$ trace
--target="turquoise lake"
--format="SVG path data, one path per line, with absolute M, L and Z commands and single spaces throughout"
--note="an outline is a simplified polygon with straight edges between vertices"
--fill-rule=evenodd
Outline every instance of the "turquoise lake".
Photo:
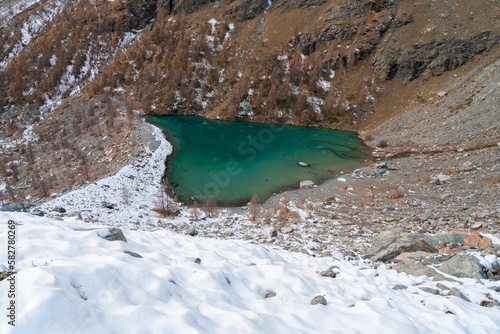
M 209 198 L 215 199 L 218 206 L 237 206 L 247 203 L 256 193 L 262 203 L 277 192 L 299 188 L 299 181 L 310 180 L 319 183 L 337 175 L 342 171 L 348 171 L 360 165 L 369 158 L 370 150 L 353 132 L 317 128 L 288 126 L 254 123 L 217 121 L 188 116 L 150 116 L 149 121 L 163 129 L 174 148 L 173 154 L 167 158 L 167 176 L 179 200 L 190 205 L 193 197 L 201 204 Z M 297 162 L 312 163 L 310 167 L 300 167 Z

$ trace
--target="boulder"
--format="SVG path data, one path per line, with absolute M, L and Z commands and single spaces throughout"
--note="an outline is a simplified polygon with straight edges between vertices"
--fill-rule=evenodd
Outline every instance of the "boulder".
M 65 213 L 68 211 L 64 208 L 62 207 L 56 207 L 52 209 L 54 210 L 53 211 L 64 214 Z
M 466 278 L 483 279 L 487 278 L 486 272 L 486 268 L 482 265 L 479 259 L 472 255 L 465 254 L 461 254 L 453 257 L 443 263 L 439 270 L 444 273 L 457 277 L 462 278 Z
M 449 295 L 454 296 L 455 296 L 464 300 L 468 302 L 471 302 L 471 300 L 467 297 L 458 289 L 454 287 L 449 291 Z
M 372 261 L 387 261 L 393 259 L 402 253 L 407 252 L 412 252 L 420 250 L 424 250 L 416 241 L 423 236 L 417 233 L 411 233 L 403 229 L 392 229 L 394 230 L 385 231 L 375 237 L 371 246 L 367 251 L 366 257 L 370 257 Z
M 103 237 L 105 240 L 112 241 L 120 241 L 127 242 L 127 240 L 122 231 L 120 228 L 109 228 L 109 234 Z
M 25 208 L 24 204 L 19 202 L 20 203 L 15 203 L 4 206 L 0 208 L 0 211 L 17 212 L 27 212 L 26 208 Z
M 493 244 L 490 238 L 482 236 L 479 232 L 475 231 L 472 231 L 464 241 L 464 245 L 476 248 L 485 249 L 489 248 L 493 248 Z
M 410 264 L 400 263 L 391 267 L 398 272 L 402 272 L 416 277 L 423 276 L 432 277 L 434 281 L 454 281 L 446 277 L 428 266 L 416 263 Z
M 299 185 L 301 189 L 308 189 L 314 187 L 315 183 L 311 180 L 304 180 L 306 181 L 301 181 Z
M 433 183 L 439 185 L 448 181 L 452 178 L 451 177 L 447 175 L 443 174 L 438 174 L 431 176 L 431 183 Z
M 139 254 L 131 251 L 124 251 L 124 253 L 129 255 L 133 257 L 140 258 L 141 258 L 143 257 Z
M 323 305 L 327 305 L 327 301 L 325 297 L 321 295 L 317 295 L 319 296 L 314 297 L 311 302 L 312 305 L 322 304 Z
M 455 232 L 443 233 L 432 236 L 424 237 L 423 240 L 429 245 L 437 249 L 442 249 L 449 245 L 457 247 L 464 244 L 464 241 L 467 236 L 467 232 L 461 232 L 457 231 Z
M 396 260 L 403 263 L 408 264 L 413 264 L 417 262 L 420 262 L 425 259 L 433 255 L 432 254 L 432 253 L 422 251 L 418 251 L 416 252 L 405 252 L 398 255 L 395 259 Z

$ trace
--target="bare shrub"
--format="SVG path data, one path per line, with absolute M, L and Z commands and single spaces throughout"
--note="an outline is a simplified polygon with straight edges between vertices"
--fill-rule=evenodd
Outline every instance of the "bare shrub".
M 248 206 L 249 210 L 250 220 L 255 223 L 256 223 L 258 214 L 258 202 L 259 198 L 258 198 L 257 194 L 254 194 L 251 199 Z
M 385 148 L 389 146 L 389 144 L 387 140 L 380 140 L 377 144 L 376 146 L 380 148 Z

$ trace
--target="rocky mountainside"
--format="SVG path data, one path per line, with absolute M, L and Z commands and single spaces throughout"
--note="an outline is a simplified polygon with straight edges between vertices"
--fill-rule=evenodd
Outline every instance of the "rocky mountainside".
M 0 136 L 2 140 L 0 170 L 3 180 L 3 202 L 19 201 L 27 197 L 39 198 L 112 173 L 128 159 L 138 155 L 129 147 L 126 159 L 120 152 L 144 136 L 136 116 L 146 113 L 163 114 L 193 114 L 205 117 L 331 127 L 360 131 L 372 146 L 387 142 L 397 152 L 436 145 L 430 138 L 442 132 L 455 144 L 473 137 L 480 146 L 484 137 L 495 142 L 498 131 L 498 68 L 500 33 L 500 1 L 474 0 L 456 3 L 421 0 L 286 0 L 264 1 L 126 0 L 107 2 L 51 0 L 12 0 L 0 4 L 0 35 L 3 43 L 0 52 Z M 479 120 L 465 132 L 457 129 L 470 120 Z M 68 173 L 70 182 L 62 182 L 60 170 Z M 50 151 L 62 151 L 54 156 Z

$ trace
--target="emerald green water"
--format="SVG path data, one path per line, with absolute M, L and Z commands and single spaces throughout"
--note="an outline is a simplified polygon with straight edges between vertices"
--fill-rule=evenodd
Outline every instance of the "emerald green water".
M 167 160 L 167 176 L 174 187 L 175 193 L 182 202 L 191 203 L 193 197 L 201 204 L 208 198 L 215 199 L 218 206 L 233 206 L 246 204 L 255 193 L 262 202 L 268 199 L 272 194 L 280 191 L 299 188 L 299 181 L 310 180 L 319 183 L 335 176 L 341 171 L 348 170 L 360 165 L 369 155 L 369 150 L 353 132 L 304 127 L 299 127 L 252 123 L 216 121 L 187 116 L 152 116 L 148 120 L 163 129 L 174 148 L 174 152 Z M 309 167 L 301 167 L 296 163 L 301 161 L 314 164 Z

